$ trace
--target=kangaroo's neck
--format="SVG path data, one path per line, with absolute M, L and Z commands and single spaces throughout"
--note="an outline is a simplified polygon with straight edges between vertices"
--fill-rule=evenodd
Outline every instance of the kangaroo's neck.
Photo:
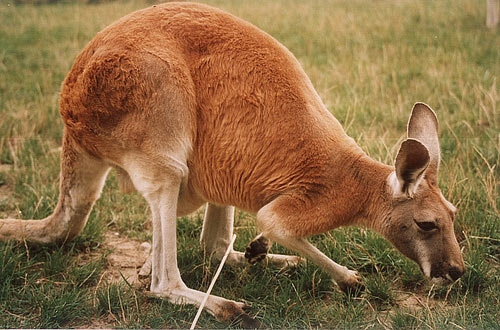
M 340 226 L 357 225 L 370 228 L 378 232 L 381 232 L 383 220 L 389 212 L 391 206 L 387 184 L 387 178 L 394 169 L 389 166 L 381 163 L 369 157 L 365 153 L 358 149 L 344 154 L 334 155 L 332 159 L 331 165 L 329 185 L 327 194 L 331 204 L 331 212 L 329 220 L 333 228 Z

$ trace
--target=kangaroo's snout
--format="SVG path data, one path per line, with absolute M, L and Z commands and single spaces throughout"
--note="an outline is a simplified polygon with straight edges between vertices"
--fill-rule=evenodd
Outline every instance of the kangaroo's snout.
M 448 270 L 448 273 L 452 280 L 455 281 L 457 280 L 465 273 L 466 269 L 463 265 L 462 267 L 453 266 Z

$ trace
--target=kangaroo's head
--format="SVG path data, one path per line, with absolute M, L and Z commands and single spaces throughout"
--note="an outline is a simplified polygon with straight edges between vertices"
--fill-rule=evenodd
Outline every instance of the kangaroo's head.
M 445 199 L 438 187 L 438 172 L 440 160 L 440 150 L 438 138 L 438 125 L 437 118 L 433 110 L 423 103 L 417 103 L 414 107 L 408 123 L 408 139 L 402 143 L 395 162 L 395 170 L 388 178 L 392 202 L 391 210 L 384 229 L 384 236 L 399 250 L 405 255 L 418 263 L 423 273 L 429 278 L 436 279 L 440 282 L 453 281 L 459 278 L 465 271 L 464 261 L 454 231 L 454 220 L 456 209 L 450 202 Z

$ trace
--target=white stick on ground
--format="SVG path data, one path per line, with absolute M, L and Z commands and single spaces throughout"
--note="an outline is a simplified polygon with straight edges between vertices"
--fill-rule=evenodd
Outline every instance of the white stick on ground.
M 190 330 L 194 329 L 208 298 L 213 287 L 221 271 L 228 256 L 228 255 L 232 249 L 232 247 L 236 238 L 236 234 L 234 234 L 226 251 L 217 270 L 201 303 L 194 319 L 190 328 Z

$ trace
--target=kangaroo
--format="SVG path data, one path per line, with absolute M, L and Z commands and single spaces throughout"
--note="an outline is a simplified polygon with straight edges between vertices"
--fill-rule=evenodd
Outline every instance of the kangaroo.
M 234 206 L 256 214 L 256 222 L 261 234 L 249 245 L 246 254 L 232 250 L 227 261 L 236 265 L 265 258 L 271 242 L 276 242 L 315 262 L 344 290 L 359 286 L 361 281 L 356 272 L 334 262 L 307 241 L 306 237 L 342 226 L 357 225 L 372 229 L 383 236 L 405 255 L 418 263 L 425 276 L 450 281 L 458 279 L 466 270 L 453 227 L 455 207 L 444 198 L 438 187 L 440 155 L 437 116 L 425 103 L 415 103 L 408 123 L 407 138 L 401 145 L 393 167 L 372 159 L 346 134 L 338 120 L 328 111 L 298 62 L 288 50 L 265 32 L 232 15 L 205 5 L 184 2 L 158 5 L 129 14 L 101 31 L 79 54 L 62 85 L 60 111 L 64 125 L 61 159 L 60 196 L 53 214 L 42 220 L 0 219 L 0 240 L 23 240 L 40 243 L 66 242 L 80 233 L 101 190 L 110 167 L 118 171 L 125 187 L 136 189 L 147 201 L 151 210 L 153 227 L 151 293 L 175 303 L 200 305 L 204 294 L 183 284 L 177 263 L 176 240 L 176 217 L 191 213 L 207 203 L 201 237 L 202 247 L 220 258 L 229 244 L 233 229 Z M 257 323 L 243 311 L 245 304 L 210 295 L 205 309 L 223 322 L 240 317 L 251 326 Z M 267 255 L 271 262 L 280 265 L 301 263 L 299 256 Z

